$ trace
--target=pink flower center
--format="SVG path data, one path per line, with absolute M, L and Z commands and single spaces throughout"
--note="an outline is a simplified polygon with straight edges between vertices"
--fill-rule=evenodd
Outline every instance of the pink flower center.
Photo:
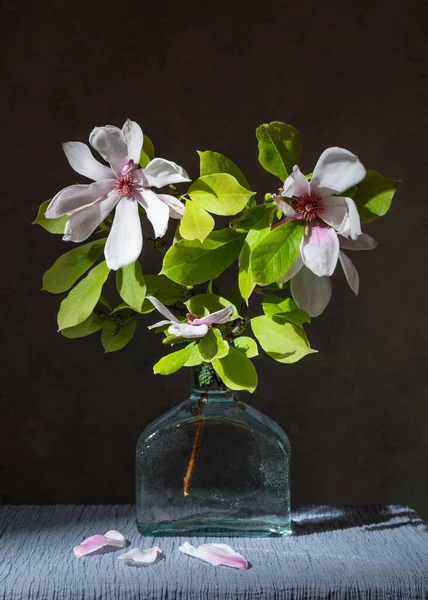
M 301 218 L 306 221 L 311 221 L 315 219 L 321 215 L 324 209 L 324 206 L 322 198 L 319 194 L 314 193 L 310 193 L 297 198 L 293 207 L 298 214 L 301 215 Z
M 137 183 L 131 176 L 127 175 L 123 175 L 115 181 L 115 188 L 121 196 L 134 195 L 136 188 Z
M 194 315 L 190 313 L 186 313 L 186 316 L 188 320 L 188 324 L 191 324 L 197 317 Z

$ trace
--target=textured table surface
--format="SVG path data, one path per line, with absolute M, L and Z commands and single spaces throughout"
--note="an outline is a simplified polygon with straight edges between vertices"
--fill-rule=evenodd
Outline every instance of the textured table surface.
M 188 538 L 193 545 L 208 541 L 225 541 L 246 557 L 252 566 L 245 572 L 222 566 L 215 567 L 180 553 L 178 547 L 186 538 L 143 538 L 134 526 L 134 507 L 127 505 L 111 506 L 69 506 L 0 506 L 0 600 L 30 599 L 75 600 L 205 600 L 220 599 L 259 600 L 352 599 L 377 600 L 401 598 L 428 599 L 428 528 L 413 510 L 402 506 L 339 507 L 317 506 L 302 508 L 293 512 L 294 535 L 289 537 L 260 539 L 240 538 L 217 540 L 213 538 Z M 72 548 L 87 537 L 97 533 L 103 534 L 110 529 L 120 530 L 133 546 L 147 548 L 155 544 L 161 546 L 165 558 L 150 566 L 130 566 L 117 558 L 124 550 L 102 550 L 97 554 L 76 559 Z

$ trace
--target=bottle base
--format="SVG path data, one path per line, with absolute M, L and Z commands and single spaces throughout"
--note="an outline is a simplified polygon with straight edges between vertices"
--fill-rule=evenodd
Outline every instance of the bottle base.
M 138 531 L 145 536 L 159 536 L 163 537 L 180 536 L 191 536 L 240 537 L 252 537 L 256 538 L 271 537 L 282 537 L 292 534 L 291 521 L 279 524 L 266 521 L 227 519 L 223 520 L 215 519 L 190 519 L 185 521 L 165 521 L 157 523 L 147 523 L 137 522 Z

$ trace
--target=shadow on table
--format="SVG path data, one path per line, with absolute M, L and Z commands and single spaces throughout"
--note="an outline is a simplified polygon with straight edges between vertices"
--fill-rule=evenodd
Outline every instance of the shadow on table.
M 422 527 L 427 530 L 425 523 L 412 509 L 402 506 L 373 505 L 369 506 L 344 506 L 334 507 L 321 505 L 316 507 L 302 507 L 293 512 L 292 527 L 294 535 L 299 536 L 309 535 L 324 532 L 354 528 L 362 528 L 367 531 L 397 528 L 405 526 Z

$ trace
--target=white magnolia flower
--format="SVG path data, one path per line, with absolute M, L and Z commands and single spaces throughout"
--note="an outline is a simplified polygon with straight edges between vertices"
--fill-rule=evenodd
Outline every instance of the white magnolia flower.
M 210 314 L 202 318 L 198 318 L 187 312 L 188 323 L 181 322 L 167 307 L 154 297 L 150 296 L 145 297 L 150 300 L 155 307 L 167 320 L 160 321 L 148 327 L 149 330 L 167 324 L 172 324 L 168 329 L 168 334 L 185 338 L 197 338 L 204 337 L 208 331 L 211 324 L 223 324 L 228 322 L 237 318 L 232 316 L 236 309 L 232 305 Z
M 184 169 L 173 162 L 160 158 L 154 158 L 144 169 L 139 167 L 140 156 L 143 143 L 143 132 L 138 124 L 128 119 L 121 130 L 116 126 L 95 127 L 88 140 L 92 146 L 110 166 L 103 165 L 94 158 L 88 146 L 80 142 L 68 142 L 62 145 L 70 165 L 76 172 L 95 181 L 88 185 L 72 185 L 60 191 L 51 201 L 45 214 L 46 218 L 55 218 L 65 215 L 70 215 L 63 239 L 67 241 L 82 242 L 88 238 L 115 207 L 116 209 L 112 227 L 105 246 L 105 255 L 108 267 L 115 270 L 132 263 L 140 256 L 143 240 L 138 204 L 144 208 L 153 228 L 156 237 L 161 237 L 166 233 L 169 217 L 180 219 L 185 209 L 178 199 L 171 195 L 154 193 L 152 187 L 160 188 L 170 184 L 190 181 Z
M 290 289 L 293 298 L 297 305 L 308 313 L 311 317 L 317 317 L 324 311 L 330 300 L 332 292 L 330 276 L 316 276 L 304 263 L 300 255 L 281 282 L 285 282 L 291 279 Z M 339 260 L 343 269 L 347 282 L 356 295 L 359 293 L 359 276 L 355 266 L 351 260 L 341 249 L 339 252 Z M 371 250 L 375 248 L 377 244 L 376 240 L 367 234 L 361 234 L 356 240 L 340 238 L 340 247 L 347 250 Z
M 335 147 L 324 150 L 315 167 L 310 182 L 301 172 L 298 166 L 294 167 L 291 175 L 285 180 L 281 196 L 274 196 L 287 221 L 300 220 L 306 224 L 305 233 L 302 239 L 299 256 L 281 282 L 294 278 L 300 273 L 292 288 L 306 291 L 306 296 L 298 292 L 293 297 L 298 305 L 312 316 L 318 316 L 325 308 L 331 296 L 331 286 L 329 278 L 334 271 L 339 259 L 346 273 L 350 274 L 352 262 L 340 250 L 339 234 L 345 238 L 356 241 L 362 234 L 359 213 L 353 199 L 339 195 L 362 181 L 367 173 L 357 156 L 345 149 Z

